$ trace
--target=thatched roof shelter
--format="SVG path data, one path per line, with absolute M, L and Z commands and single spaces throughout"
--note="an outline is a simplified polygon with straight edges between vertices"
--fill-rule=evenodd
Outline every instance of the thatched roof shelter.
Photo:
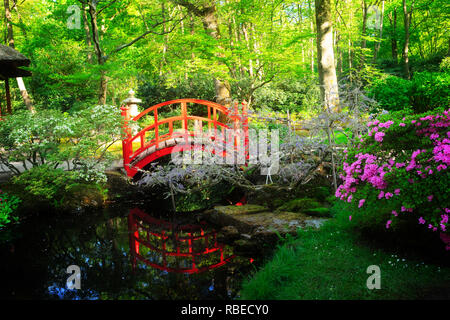
M 7 112 L 11 114 L 11 103 L 9 83 L 9 78 L 14 78 L 31 76 L 31 72 L 24 70 L 20 69 L 20 67 L 27 66 L 30 64 L 30 60 L 22 54 L 14 49 L 10 47 L 0 44 L 0 80 L 4 80 L 5 82 L 6 100 Z M 0 105 L 0 118 L 1 116 L 1 103 Z
M 14 49 L 10 47 L 0 44 L 0 78 L 4 80 L 6 78 L 11 78 L 31 76 L 31 72 L 25 70 L 19 69 L 19 67 L 26 66 L 30 65 L 30 60 L 22 54 Z

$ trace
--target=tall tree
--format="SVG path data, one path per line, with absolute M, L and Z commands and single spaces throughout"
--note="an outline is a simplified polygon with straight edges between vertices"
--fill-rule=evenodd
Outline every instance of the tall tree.
M 398 63 L 398 56 L 397 35 L 397 10 L 395 6 L 390 13 L 389 11 L 388 18 L 390 22 L 390 27 L 391 47 L 391 51 L 392 59 L 395 65 Z
M 98 104 L 106 104 L 107 86 L 108 79 L 105 64 L 113 55 L 131 46 L 137 42 L 145 38 L 149 34 L 163 35 L 172 32 L 174 28 L 174 26 L 161 32 L 156 31 L 157 27 L 168 22 L 171 19 L 165 19 L 155 22 L 152 26 L 147 26 L 147 30 L 127 43 L 118 46 L 106 54 L 102 46 L 98 23 L 99 15 L 106 9 L 115 4 L 118 0 L 112 0 L 100 7 L 99 4 L 105 1 L 99 0 L 77 0 L 85 6 L 88 6 L 88 10 L 90 18 L 91 29 L 93 45 L 94 45 L 94 50 L 97 60 L 98 65 L 102 67 L 100 74 L 100 82 L 98 98 Z
M 208 35 L 217 40 L 221 37 L 217 18 L 216 5 L 214 0 L 202 1 L 205 4 L 201 5 L 198 5 L 188 1 L 189 0 L 174 0 L 175 3 L 180 5 L 186 8 L 190 12 L 201 19 L 204 29 Z M 231 105 L 231 89 L 230 85 L 228 81 L 223 79 L 216 78 L 214 80 L 215 92 L 216 98 L 216 102 L 222 105 L 227 106 Z
M 410 30 L 411 20 L 415 1 L 413 0 L 411 2 L 410 8 L 408 9 L 406 0 L 402 0 L 402 4 L 404 16 L 404 24 L 405 34 L 403 50 L 402 55 L 404 70 L 404 76 L 408 79 L 412 78 L 411 77 L 410 71 L 409 54 L 410 32 Z
M 326 107 L 332 109 L 337 108 L 339 104 L 338 97 L 338 89 L 336 72 L 334 59 L 333 38 L 333 32 L 331 14 L 331 7 L 330 0 L 315 0 L 317 35 L 317 46 L 318 66 L 319 80 L 321 88 L 321 93 L 322 99 Z
M 378 51 L 379 52 L 382 39 L 383 35 L 383 28 L 384 12 L 385 4 L 383 0 L 381 6 L 381 12 L 379 25 L 377 26 L 379 29 L 379 39 L 375 42 L 374 51 L 373 62 L 376 63 L 378 55 Z

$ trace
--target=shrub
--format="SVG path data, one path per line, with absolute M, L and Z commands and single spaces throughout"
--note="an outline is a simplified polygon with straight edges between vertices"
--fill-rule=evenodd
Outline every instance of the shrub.
M 369 86 L 368 91 L 369 96 L 374 99 L 379 103 L 380 107 L 386 110 L 391 111 L 397 111 L 409 106 L 410 106 L 410 95 L 412 87 L 412 82 L 395 76 L 388 76 L 377 79 L 373 82 L 371 86 Z
M 414 73 L 414 76 L 410 100 L 415 112 L 420 113 L 442 106 L 450 106 L 450 73 L 435 72 L 435 73 L 428 72 Z
M 368 88 L 369 96 L 375 99 L 383 109 L 390 111 L 397 111 L 409 106 L 412 106 L 414 113 L 421 113 L 442 106 L 446 106 L 450 105 L 450 73 L 440 72 L 417 72 L 411 81 L 394 76 L 388 76 L 374 81 L 372 85 Z
M 281 81 L 270 83 L 259 89 L 254 92 L 254 96 L 253 105 L 257 108 L 266 108 L 270 110 L 287 112 L 285 110 L 290 110 L 292 112 L 298 112 L 304 110 L 308 110 L 320 104 L 320 89 L 313 77 L 306 77 L 299 79 L 285 79 Z
M 188 79 L 178 82 L 176 84 L 171 84 L 168 79 L 162 77 L 158 77 L 147 81 L 141 84 L 138 89 L 138 96 L 143 100 L 143 104 L 147 107 L 166 101 L 185 98 L 193 98 L 214 101 L 215 93 L 213 78 L 211 76 L 204 74 L 195 74 Z
M 445 57 L 441 62 L 439 67 L 440 69 L 440 71 L 445 72 L 450 72 L 450 57 Z
M 21 200 L 17 197 L 3 192 L 0 189 L 0 228 L 5 227 L 8 223 L 18 221 L 18 217 L 14 214 Z
M 52 167 L 60 167 L 64 164 L 71 169 L 80 169 L 88 180 L 98 182 L 107 180 L 102 170 L 112 159 L 107 151 L 110 146 L 121 138 L 122 128 L 122 118 L 118 108 L 111 106 L 96 106 L 71 114 L 49 110 L 33 114 L 28 111 L 23 111 L 7 117 L 4 121 L 0 121 L 0 163 L 9 168 L 12 173 L 19 174 L 21 170 L 16 166 L 17 162 L 22 164 L 26 169 L 47 164 Z
M 71 209 L 78 206 L 88 206 L 95 201 L 95 206 L 102 205 L 106 191 L 103 184 L 85 181 L 82 171 L 64 171 L 63 169 L 53 168 L 47 165 L 42 165 L 31 169 L 12 179 L 13 184 L 26 192 L 29 198 L 27 202 L 46 204 L 56 208 Z
M 450 134 L 448 129 L 450 125 L 450 110 L 438 109 L 433 112 L 416 115 L 406 115 L 406 112 L 400 112 L 389 115 L 384 115 L 368 124 L 370 130 L 346 155 L 343 167 L 344 172 L 341 176 L 343 182 L 336 191 L 336 197 L 351 204 L 353 209 L 349 218 L 352 223 L 363 229 L 392 229 L 413 222 L 436 232 L 448 233 L 449 200 L 450 178 L 448 168 L 450 164 Z

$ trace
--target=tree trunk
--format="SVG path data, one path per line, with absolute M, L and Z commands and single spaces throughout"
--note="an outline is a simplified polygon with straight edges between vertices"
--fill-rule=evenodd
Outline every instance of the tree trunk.
M 6 21 L 7 27 L 7 42 L 10 47 L 15 48 L 12 18 L 9 4 L 9 0 L 4 0 L 5 14 Z M 35 112 L 32 102 L 29 96 L 26 88 L 22 78 L 18 77 L 16 80 L 22 97 L 27 109 L 33 113 Z M 11 114 L 11 103 L 9 102 L 8 110 Z M 9 87 L 9 83 L 8 86 Z
M 407 8 L 406 0 L 402 0 L 403 10 L 404 16 L 405 42 L 404 44 L 402 56 L 404 69 L 404 75 L 406 79 L 410 79 L 411 77 L 410 71 L 409 56 L 409 55 L 410 27 L 411 20 L 414 4 L 414 0 L 413 0 L 409 12 Z
M 88 3 L 89 7 L 89 11 L 91 23 L 92 39 L 94 43 L 94 50 L 97 57 L 97 61 L 100 66 L 103 66 L 105 63 L 105 59 L 103 55 L 103 52 L 100 45 L 99 32 L 97 21 L 97 4 L 98 0 L 93 0 Z M 98 104 L 102 105 L 106 104 L 107 90 L 107 80 L 106 71 L 102 69 L 101 73 L 99 90 L 98 97 Z
M 380 21 L 379 40 L 375 43 L 374 50 L 373 62 L 376 63 L 377 59 L 378 53 L 380 49 L 383 33 L 383 29 L 384 11 L 384 1 L 382 1 L 381 15 L 380 20 Z
M 395 65 L 399 64 L 398 63 L 398 50 L 396 33 L 397 21 L 397 11 L 394 7 L 393 12 L 389 13 L 388 17 L 390 22 L 391 28 L 391 47 L 392 59 Z
M 9 0 L 4 0 L 5 17 L 6 21 L 7 35 L 7 43 L 10 47 L 14 48 L 13 26 L 12 22 L 12 18 L 10 9 Z
M 359 69 L 360 69 L 364 66 L 365 60 L 365 50 L 367 46 L 366 34 L 367 32 L 367 9 L 368 9 L 366 1 L 364 1 L 366 0 L 362 1 L 362 35 L 361 50 L 361 54 L 359 64 Z
M 176 3 L 185 7 L 189 11 L 201 19 L 203 26 L 205 30 L 208 35 L 215 39 L 220 39 L 220 32 L 217 19 L 216 13 L 216 9 L 214 1 L 210 1 L 202 8 L 198 7 L 190 2 L 185 0 L 175 0 Z M 214 81 L 216 98 L 216 102 L 227 107 L 229 107 L 231 103 L 231 89 L 228 81 L 221 79 L 216 78 Z
M 319 78 L 321 89 L 321 96 L 325 106 L 329 110 L 336 110 L 339 105 L 337 79 L 334 60 L 333 41 L 333 36 L 330 0 L 315 0 L 317 35 L 317 44 L 318 66 Z
M 205 11 L 205 15 L 201 18 L 206 32 L 212 37 L 216 39 L 220 39 L 220 33 L 217 20 L 216 13 L 216 9 L 214 3 Z M 214 79 L 215 84 L 216 102 L 227 107 L 229 107 L 231 103 L 231 89 L 228 81 L 219 79 Z
M 7 77 L 5 80 L 5 85 L 6 103 L 6 111 L 8 114 L 12 114 L 11 105 L 11 98 L 10 89 L 9 80 Z
M 168 41 L 167 36 L 165 33 L 164 38 L 163 45 L 162 57 L 160 62 L 159 71 L 159 75 L 162 76 L 163 74 L 163 69 L 166 64 L 167 43 Z M 163 32 L 166 33 L 167 32 L 166 19 L 166 10 L 164 2 L 165 1 L 161 2 L 161 6 L 163 22 Z
M 310 41 L 310 65 L 311 73 L 314 73 L 314 40 L 311 36 Z M 313 33 L 315 32 L 314 25 L 314 20 L 312 16 L 312 6 L 311 2 L 313 2 L 310 0 L 308 3 L 311 16 L 310 23 L 310 29 L 311 33 Z
M 87 61 L 90 63 L 92 63 L 92 44 L 91 39 L 90 32 L 87 15 L 86 8 L 83 7 L 82 10 L 83 18 L 83 22 L 85 33 L 85 42 L 87 49 Z

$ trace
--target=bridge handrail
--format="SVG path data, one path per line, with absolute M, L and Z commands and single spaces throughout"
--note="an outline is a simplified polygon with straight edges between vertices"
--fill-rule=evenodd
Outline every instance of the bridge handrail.
M 130 120 L 134 121 L 138 120 L 145 115 L 150 112 L 160 108 L 161 107 L 168 105 L 180 103 L 192 103 L 205 105 L 213 107 L 220 110 L 221 111 L 227 115 L 229 111 L 226 107 L 214 102 L 198 99 L 175 99 L 177 100 L 166 101 L 150 107 L 143 111 L 132 119 Z
M 238 130 L 241 123 L 245 136 L 244 145 L 248 146 L 248 116 L 246 108 L 246 103 L 242 101 L 242 114 L 238 109 L 238 103 L 235 103 L 234 108 L 228 108 L 217 103 L 205 100 L 197 99 L 177 99 L 160 103 L 150 107 L 141 112 L 132 118 L 130 116 L 130 111 L 128 106 L 121 106 L 122 114 L 125 120 L 124 125 L 126 136 L 123 140 L 123 153 L 124 167 L 128 174 L 132 176 L 138 171 L 136 169 L 126 167 L 131 163 L 144 151 L 156 145 L 158 149 L 160 143 L 162 143 L 173 138 L 174 133 L 173 123 L 176 121 L 181 121 L 181 132 L 175 131 L 182 136 L 191 135 L 196 133 L 198 128 L 203 128 L 203 121 L 207 122 L 207 127 L 209 132 L 214 131 L 214 137 L 217 136 L 218 127 L 221 127 L 222 133 L 225 128 L 230 128 L 233 124 L 233 129 Z M 128 125 L 130 121 L 137 121 L 152 111 L 154 111 L 154 123 L 148 125 L 132 136 L 130 127 Z M 181 115 L 174 116 L 167 118 L 159 119 L 158 108 L 174 104 L 181 104 Z M 187 113 L 188 103 L 192 103 L 208 107 L 208 116 L 206 117 L 191 115 Z M 230 123 L 223 123 L 219 121 L 217 111 L 221 112 L 231 120 Z M 188 127 L 188 120 L 199 121 L 199 126 L 192 131 Z M 169 133 L 159 134 L 159 126 L 168 123 Z M 154 129 L 155 137 L 149 141 L 145 141 L 145 133 Z M 138 139 L 140 143 L 140 147 L 133 151 L 133 141 Z M 239 145 L 237 136 L 234 144 Z

